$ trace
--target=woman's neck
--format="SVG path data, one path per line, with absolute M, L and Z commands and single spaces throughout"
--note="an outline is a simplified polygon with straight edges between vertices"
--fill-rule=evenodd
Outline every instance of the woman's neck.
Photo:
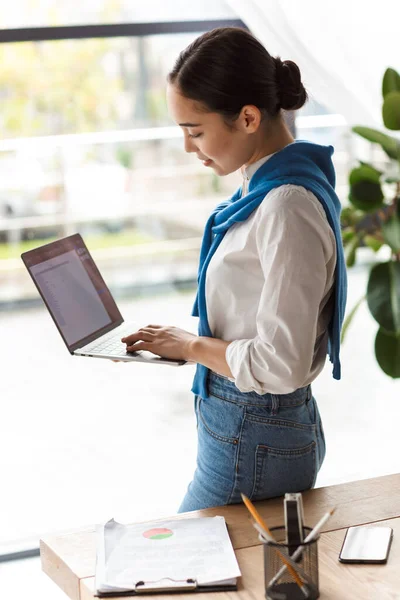
M 245 168 L 263 158 L 277 152 L 290 144 L 294 142 L 294 138 L 281 117 L 275 121 L 271 121 L 265 124 L 265 126 L 257 132 L 259 138 L 256 142 L 254 150 L 250 158 L 242 167 L 242 173 Z

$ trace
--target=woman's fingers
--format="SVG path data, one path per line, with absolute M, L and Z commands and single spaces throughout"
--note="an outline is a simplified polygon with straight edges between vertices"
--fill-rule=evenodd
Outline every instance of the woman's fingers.
M 143 328 L 139 330 L 138 331 L 138 332 L 131 334 L 121 339 L 122 342 L 128 344 L 126 345 L 131 345 L 131 344 L 141 340 L 144 341 L 151 341 L 155 334 L 150 331 L 150 330 Z
M 186 360 L 188 347 L 195 335 L 184 330 L 170 326 L 163 326 L 150 324 L 134 333 L 122 338 L 122 342 L 126 344 L 126 348 L 127 352 L 144 351 L 148 351 L 159 356 L 163 356 L 167 358 L 182 360 Z
M 127 345 L 127 346 L 126 350 L 129 352 L 136 352 L 142 350 L 149 350 L 149 343 L 143 342 L 137 342 L 131 345 Z

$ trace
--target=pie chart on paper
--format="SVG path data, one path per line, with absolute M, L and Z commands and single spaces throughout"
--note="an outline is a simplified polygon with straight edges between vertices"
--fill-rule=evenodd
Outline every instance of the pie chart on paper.
M 157 540 L 165 539 L 170 537 L 173 535 L 173 531 L 167 528 L 153 528 L 148 530 L 143 533 L 143 536 L 148 539 Z

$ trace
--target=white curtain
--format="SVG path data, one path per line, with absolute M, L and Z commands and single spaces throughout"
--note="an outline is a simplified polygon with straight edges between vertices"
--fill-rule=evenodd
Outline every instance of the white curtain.
M 383 129 L 381 114 L 381 82 L 385 69 L 390 66 L 400 71 L 400 0 L 383 0 L 367 2 L 363 0 L 225 0 L 229 5 L 272 55 L 295 61 L 301 69 L 304 84 L 310 96 L 327 107 L 331 112 L 342 114 L 349 125 L 360 124 Z

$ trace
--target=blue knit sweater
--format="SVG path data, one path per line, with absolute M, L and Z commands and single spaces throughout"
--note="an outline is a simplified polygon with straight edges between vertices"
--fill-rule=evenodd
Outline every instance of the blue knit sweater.
M 329 223 L 335 235 L 337 251 L 337 260 L 335 276 L 335 301 L 333 315 L 328 327 L 329 331 L 328 353 L 333 366 L 333 376 L 336 380 L 341 378 L 340 351 L 340 334 L 345 311 L 347 292 L 347 276 L 341 237 L 340 220 L 341 204 L 334 190 L 335 182 L 335 173 L 332 161 L 333 147 L 320 145 L 305 141 L 298 140 L 273 155 L 260 167 L 250 179 L 248 193 L 242 198 L 240 187 L 234 194 L 231 199 L 218 205 L 207 221 L 202 242 L 198 274 L 198 290 L 192 314 L 199 317 L 199 336 L 212 337 L 207 317 L 206 296 L 206 271 L 212 257 L 228 229 L 235 223 L 245 221 L 264 199 L 267 193 L 274 188 L 287 184 L 302 186 L 313 193 L 321 203 L 324 209 Z M 192 391 L 204 399 L 208 399 L 207 380 L 208 370 L 204 365 L 198 364 L 193 384 Z

